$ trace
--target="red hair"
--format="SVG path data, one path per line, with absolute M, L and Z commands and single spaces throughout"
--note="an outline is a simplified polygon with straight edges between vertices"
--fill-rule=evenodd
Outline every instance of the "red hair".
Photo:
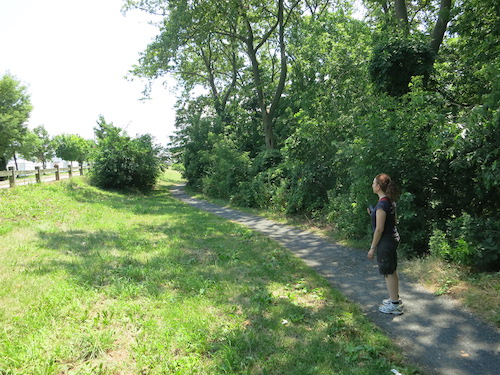
M 400 191 L 399 186 L 395 183 L 397 182 L 393 181 L 389 175 L 385 173 L 380 173 L 382 174 L 378 174 L 375 178 L 377 183 L 380 187 L 383 192 L 390 198 L 392 202 L 396 202 L 399 198 L 401 194 Z

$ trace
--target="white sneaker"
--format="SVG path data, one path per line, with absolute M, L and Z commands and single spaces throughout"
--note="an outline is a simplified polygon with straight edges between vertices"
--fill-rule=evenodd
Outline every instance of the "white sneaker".
M 395 304 L 391 303 L 387 305 L 382 305 L 379 307 L 379 311 L 386 314 L 390 314 L 399 315 L 403 314 L 403 306 L 400 304 Z
M 392 303 L 392 301 L 389 297 L 388 299 L 384 299 L 382 302 L 383 305 L 390 305 L 388 304 Z M 401 298 L 399 298 L 399 305 L 403 306 L 401 305 L 403 305 Z

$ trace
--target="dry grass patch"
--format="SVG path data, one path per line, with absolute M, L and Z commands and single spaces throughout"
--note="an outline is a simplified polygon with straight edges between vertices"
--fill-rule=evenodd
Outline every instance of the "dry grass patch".
M 428 257 L 424 259 L 417 259 L 404 261 L 401 268 L 404 273 L 424 286 L 436 295 L 441 295 L 446 294 L 458 300 L 484 319 L 489 322 L 500 328 L 500 273 L 473 273 L 470 269 L 447 263 L 434 257 Z

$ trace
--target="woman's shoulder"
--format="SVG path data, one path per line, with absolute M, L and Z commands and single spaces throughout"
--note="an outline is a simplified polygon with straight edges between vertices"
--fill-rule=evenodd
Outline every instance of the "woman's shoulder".
M 378 207 L 382 208 L 387 211 L 388 210 L 391 208 L 392 208 L 393 205 L 389 198 L 385 197 L 384 197 L 380 199 L 377 204 Z

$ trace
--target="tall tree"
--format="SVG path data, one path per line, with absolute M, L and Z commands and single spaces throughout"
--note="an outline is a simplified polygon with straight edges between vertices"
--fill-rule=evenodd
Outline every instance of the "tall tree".
M 65 134 L 61 134 L 63 135 L 58 135 L 54 138 L 55 150 L 57 156 L 64 160 L 72 162 L 77 161 L 81 167 L 82 163 L 88 160 L 90 154 L 91 146 L 91 142 L 77 135 L 71 134 L 72 135 Z
M 158 24 L 160 33 L 141 55 L 139 61 L 130 72 L 131 75 L 148 79 L 149 83 L 143 93 L 148 97 L 152 80 L 171 74 L 176 78 L 180 85 L 187 94 L 196 87 L 200 86 L 208 90 L 214 110 L 221 120 L 227 121 L 226 105 L 234 91 L 243 63 L 234 39 L 227 36 L 218 35 L 210 28 L 200 22 L 198 13 L 203 12 L 184 1 L 168 1 L 156 3 L 148 1 L 144 2 L 134 2 L 128 1 L 126 5 L 127 10 L 133 7 L 138 8 L 153 14 L 160 14 L 165 18 Z
M 27 87 L 13 76 L 7 73 L 0 80 L 0 170 L 5 170 L 8 160 L 14 155 L 10 152 L 15 142 L 19 142 L 27 130 L 26 123 L 29 117 L 32 107 L 29 94 L 27 92 Z
M 33 131 L 28 132 L 24 138 L 23 137 L 20 153 L 27 159 L 36 160 L 42 163 L 44 170 L 46 167 L 46 163 L 52 159 L 55 155 L 53 143 L 51 138 L 48 132 L 43 125 L 41 125 L 34 128 Z
M 248 72 L 260 112 L 265 145 L 269 150 L 275 146 L 273 123 L 285 86 L 287 74 L 287 56 L 286 33 L 293 16 L 314 8 L 310 2 L 298 0 L 257 0 L 249 1 L 235 0 L 222 2 L 213 0 L 191 2 L 186 0 L 168 1 L 128 0 L 125 4 L 126 9 L 136 8 L 164 16 L 161 28 L 162 32 L 161 38 L 157 38 L 149 52 L 156 51 L 152 65 L 145 60 L 140 61 L 140 68 L 135 72 L 152 78 L 156 78 L 170 71 L 182 72 L 183 67 L 189 66 L 198 68 L 197 72 L 203 72 L 204 79 L 215 100 L 217 96 L 213 83 L 225 82 L 226 92 L 234 88 L 240 75 Z M 218 61 L 224 61 L 222 70 L 214 69 Z M 154 56 L 147 51 L 144 56 Z M 330 1 L 322 2 L 328 5 Z M 180 74 L 181 78 L 187 79 Z
M 365 2 L 371 10 L 371 15 L 380 31 L 377 35 L 378 42 L 375 47 L 370 72 L 373 80 L 379 89 L 395 96 L 400 96 L 408 91 L 408 85 L 414 76 L 424 75 L 424 83 L 427 83 L 432 71 L 447 29 L 453 5 L 453 0 L 366 0 Z
M 434 56 L 437 56 L 445 35 L 451 15 L 451 11 L 453 7 L 454 0 L 366 0 L 365 4 L 372 10 L 372 14 L 376 16 L 379 6 L 385 16 L 380 19 L 385 23 L 396 25 L 394 30 L 402 35 L 407 35 L 414 31 L 423 31 L 428 34 L 428 44 L 430 49 Z M 391 32 L 385 27 L 386 31 Z

